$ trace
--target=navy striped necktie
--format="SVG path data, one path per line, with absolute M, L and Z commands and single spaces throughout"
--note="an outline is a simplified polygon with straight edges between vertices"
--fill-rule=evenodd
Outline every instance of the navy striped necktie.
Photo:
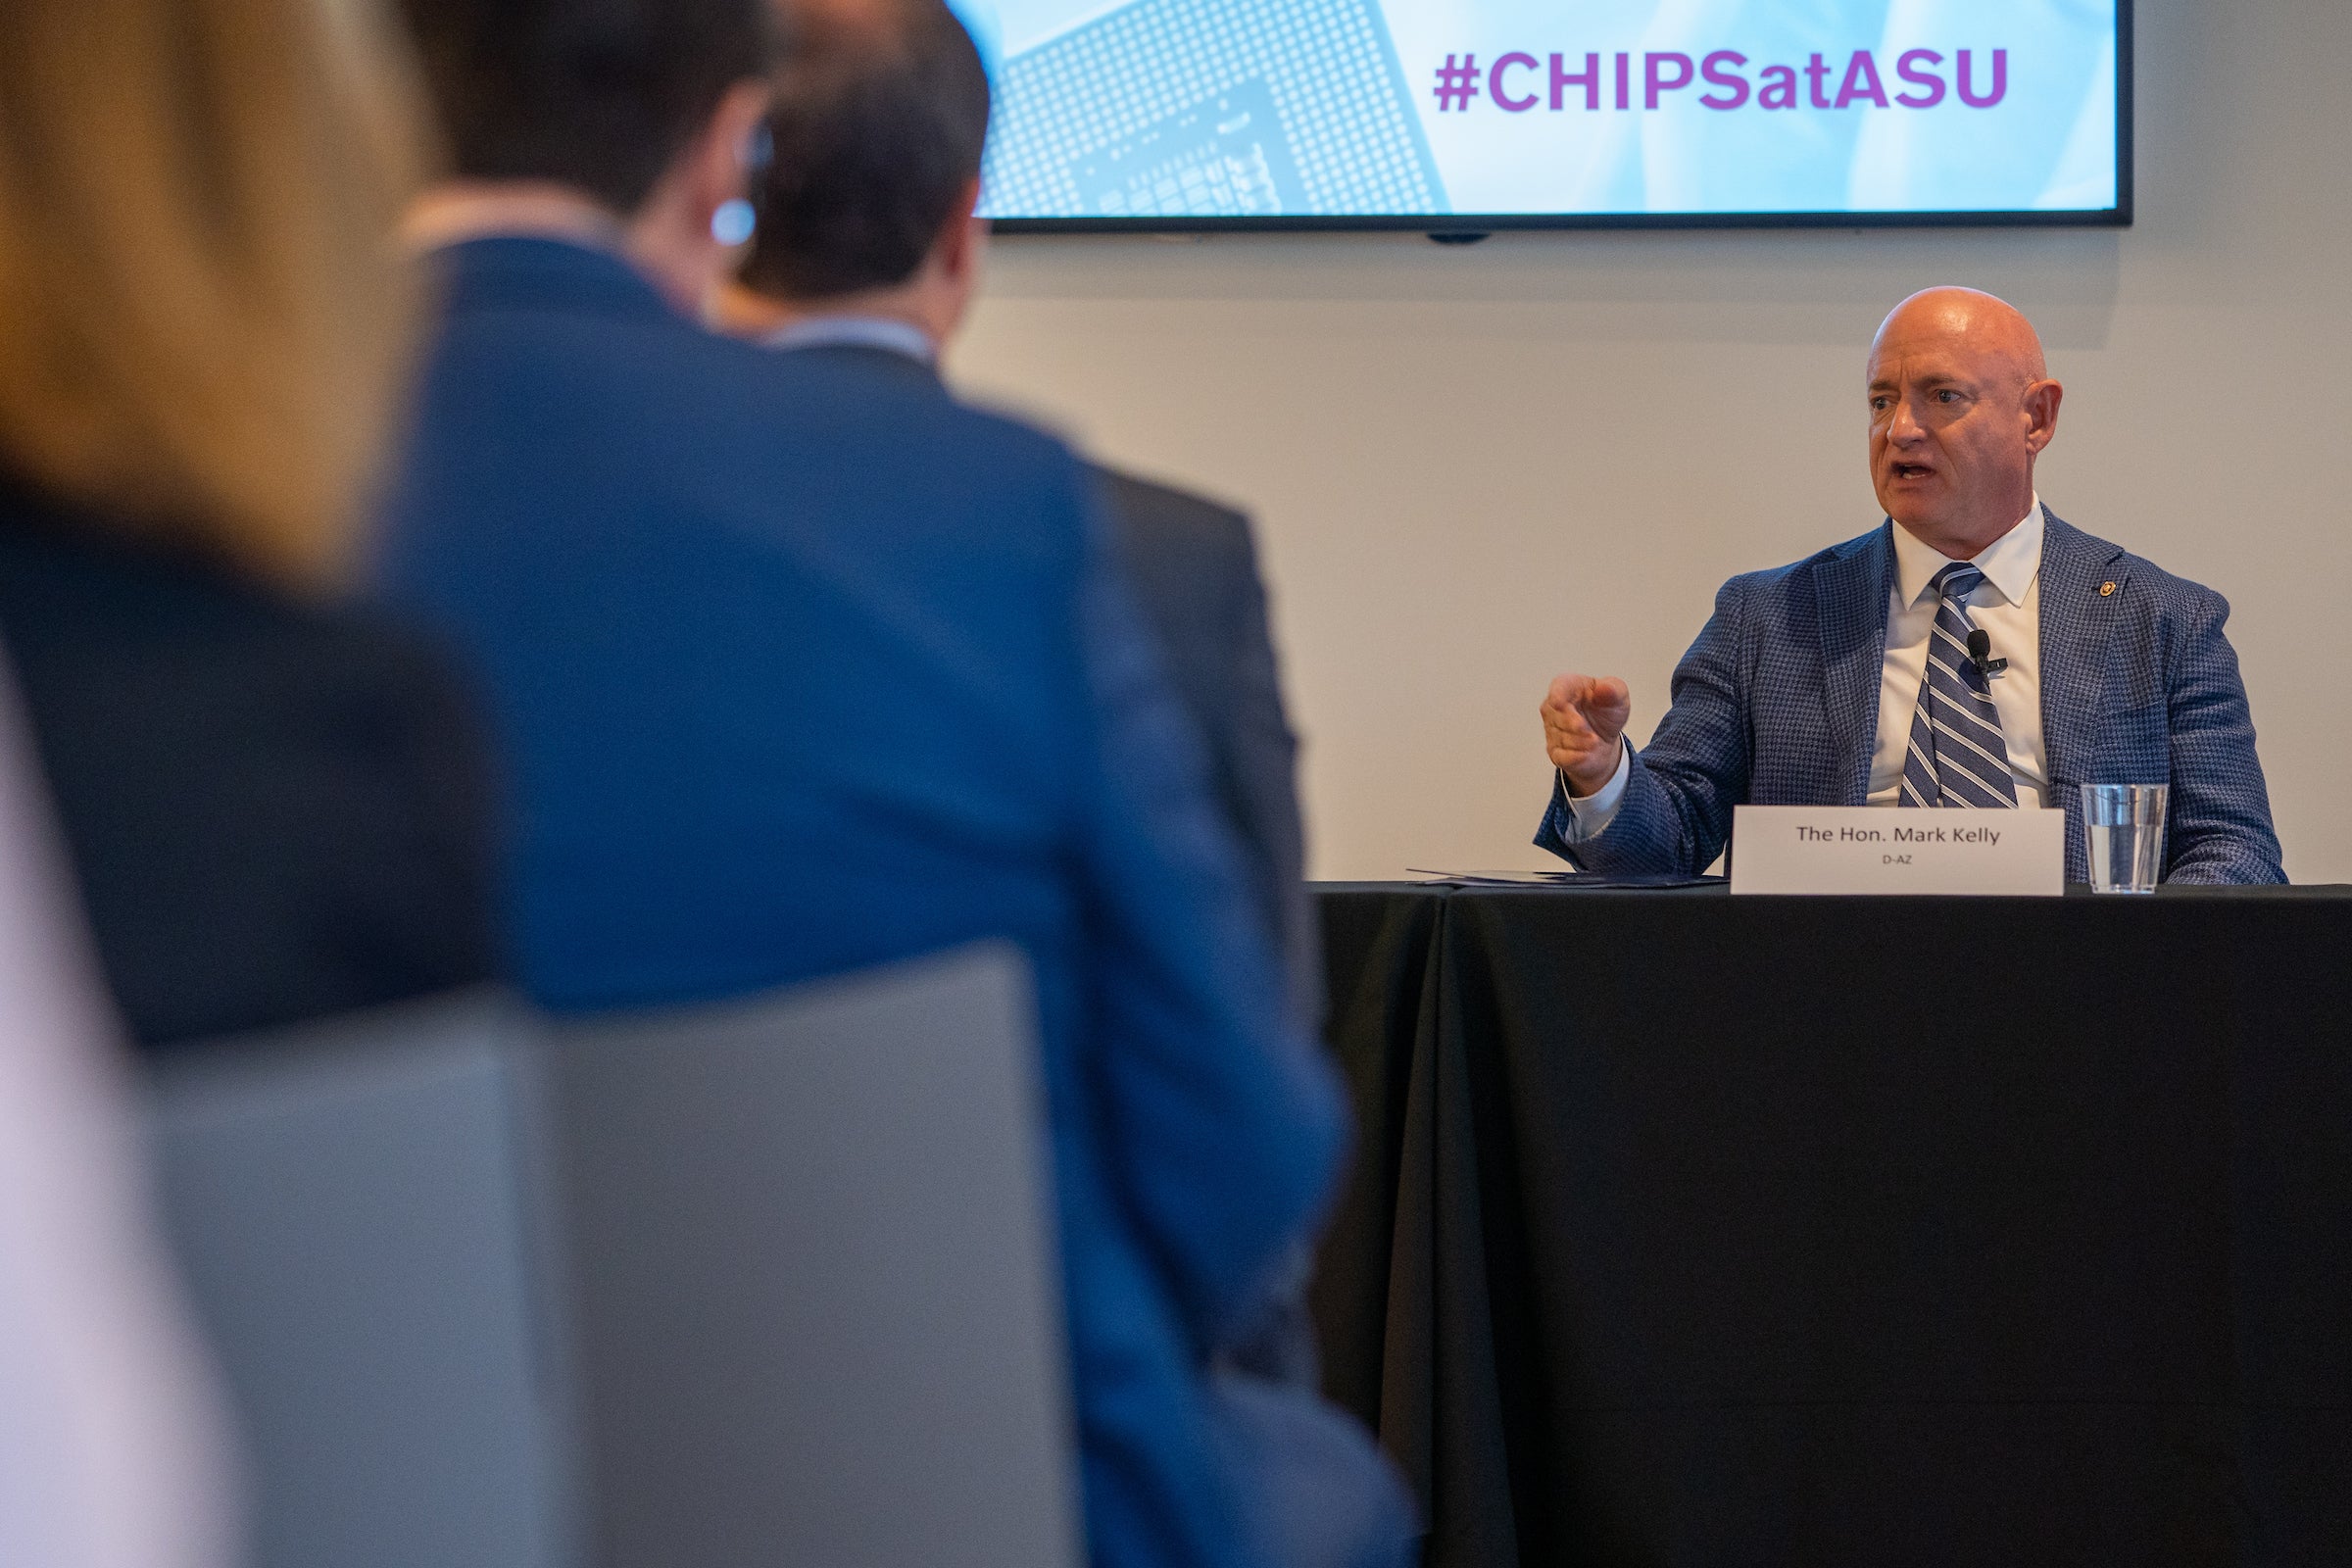
M 1928 662 L 1913 722 L 1898 806 L 1906 807 L 2016 808 L 2017 799 L 1999 720 L 1984 675 L 1968 654 L 1968 637 L 1974 626 L 1967 608 L 1968 597 L 1984 581 L 1984 571 L 1972 564 L 1955 563 L 1938 571 L 1931 583 L 1940 597 L 1928 647 Z

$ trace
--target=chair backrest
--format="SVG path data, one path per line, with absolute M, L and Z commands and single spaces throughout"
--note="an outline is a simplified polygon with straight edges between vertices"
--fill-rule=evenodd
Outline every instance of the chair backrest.
M 482 995 L 182 1052 L 157 1066 L 149 1122 L 166 1224 L 229 1388 L 246 1442 L 256 1568 L 557 1568 L 575 1559 L 568 1542 L 564 1409 L 539 1276 L 544 1237 L 534 1220 L 518 1094 L 528 1021 L 513 1004 Z
M 1032 985 L 1017 949 L 989 944 L 739 1004 L 570 1026 L 554 1034 L 545 1060 L 585 1423 L 594 1553 L 604 1568 L 728 1568 L 764 1562 L 825 1568 L 1073 1568 L 1080 1558 L 1072 1435 Z

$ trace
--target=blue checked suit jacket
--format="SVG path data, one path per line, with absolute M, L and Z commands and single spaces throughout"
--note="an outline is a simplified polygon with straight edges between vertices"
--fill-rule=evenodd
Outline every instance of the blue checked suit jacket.
M 1560 780 L 1535 843 L 1592 872 L 1692 874 L 1711 863 L 1727 843 L 1735 805 L 1866 805 L 1894 557 L 1891 523 L 1790 566 L 1736 576 L 1719 591 L 1713 615 L 1674 672 L 1671 707 L 1647 746 L 1635 754 L 1619 813 L 1596 839 L 1571 848 L 1564 833 L 1571 813 Z M 2223 597 L 2062 522 L 2048 511 L 2040 579 L 2040 663 L 2044 738 L 2051 798 L 2067 810 L 2067 878 L 2088 881 L 2078 785 L 2084 782 L 2170 782 L 2165 880 L 2205 883 L 2279 883 L 2285 880 L 2237 660 L 2223 631 L 2230 609 Z

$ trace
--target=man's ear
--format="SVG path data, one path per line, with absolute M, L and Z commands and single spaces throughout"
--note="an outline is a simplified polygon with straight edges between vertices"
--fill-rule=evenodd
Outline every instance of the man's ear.
M 968 288 L 975 278 L 985 250 L 987 222 L 975 217 L 981 194 L 981 181 L 975 176 L 962 188 L 942 229 L 937 246 L 941 273 L 950 281 Z
M 688 145 L 625 226 L 626 244 L 634 262 L 681 312 L 698 315 L 724 272 L 730 251 L 713 235 L 713 220 L 720 207 L 744 196 L 749 186 L 751 139 L 762 122 L 770 92 L 764 82 L 749 78 L 729 89 L 700 134 Z
M 2024 405 L 2028 417 L 2027 440 L 2030 453 L 2037 455 L 2046 448 L 2054 436 L 2063 396 L 2063 388 L 2060 382 L 2045 378 L 2032 384 L 2027 390 Z
M 765 120 L 773 97 L 770 87 L 760 79 L 745 79 L 728 89 L 693 156 L 695 219 L 706 228 L 721 206 L 747 196 L 751 177 L 754 140 Z

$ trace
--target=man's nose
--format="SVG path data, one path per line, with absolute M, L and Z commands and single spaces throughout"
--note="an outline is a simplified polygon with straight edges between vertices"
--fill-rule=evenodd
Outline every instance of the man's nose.
M 1924 425 L 1917 419 L 1912 400 L 1902 399 L 1897 401 L 1890 415 L 1887 427 L 1887 439 L 1898 444 L 1911 444 L 1925 437 Z

